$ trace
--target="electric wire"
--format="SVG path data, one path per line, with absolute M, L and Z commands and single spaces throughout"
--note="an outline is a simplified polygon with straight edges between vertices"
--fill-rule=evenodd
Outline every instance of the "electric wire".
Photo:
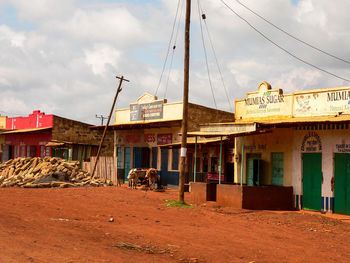
M 180 1 L 182 0 L 178 0 L 178 2 L 175 16 L 172 28 L 171 36 L 169 42 L 167 51 L 165 60 L 163 66 L 161 75 L 156 89 L 154 94 L 157 95 L 162 79 L 164 73 L 168 58 L 171 45 L 174 33 L 174 31 L 177 19 L 179 7 L 180 5 Z
M 291 34 L 285 30 L 278 26 L 273 23 L 256 12 L 238 0 L 235 0 L 236 2 L 248 10 L 252 13 L 257 16 L 264 21 L 280 31 L 292 38 L 320 52 L 333 58 L 348 64 L 350 64 L 350 61 L 347 60 L 334 55 L 328 52 L 316 47 L 301 39 Z
M 280 49 L 294 58 L 318 70 L 337 78 L 347 82 L 350 82 L 350 80 L 337 75 L 333 73 L 319 67 L 295 55 L 278 44 L 269 38 L 263 33 L 253 26 L 251 23 L 241 16 L 230 7 L 225 1 L 221 0 L 220 0 L 225 6 L 239 18 L 249 25 L 250 27 L 268 41 Z
M 220 75 L 221 81 L 224 88 L 225 94 L 228 101 L 229 106 L 231 111 L 233 112 L 233 108 L 230 100 L 228 95 L 228 91 L 224 81 L 222 73 L 217 57 L 214 47 L 213 43 L 209 30 L 206 20 L 206 17 L 203 17 L 204 13 L 200 3 L 200 0 L 198 0 L 199 5 L 202 15 L 202 16 L 208 37 L 211 47 L 216 63 L 218 71 Z
M 209 66 L 208 61 L 207 53 L 204 39 L 202 26 L 202 22 L 199 5 L 199 0 L 197 0 L 197 4 L 198 10 L 200 29 L 202 41 L 205 58 L 207 71 L 209 81 L 209 85 L 210 85 L 212 95 L 215 107 L 217 110 L 217 106 L 214 93 L 212 82 L 210 74 Z
M 172 69 L 174 55 L 177 43 L 177 41 L 180 25 L 182 20 L 183 8 L 184 1 L 181 1 L 180 15 L 178 21 L 177 27 L 175 35 L 173 48 L 172 51 L 171 59 L 169 68 L 168 73 L 165 90 L 164 95 L 164 99 L 166 98 L 169 82 L 170 77 Z

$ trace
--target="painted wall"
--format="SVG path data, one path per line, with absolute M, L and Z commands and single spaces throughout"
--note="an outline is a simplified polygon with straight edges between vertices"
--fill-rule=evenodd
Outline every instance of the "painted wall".
M 293 173 L 294 171 L 293 182 L 294 194 L 299 195 L 303 195 L 302 178 L 302 154 L 306 152 L 318 152 L 322 153 L 322 171 L 323 175 L 322 190 L 322 197 L 326 200 L 327 196 L 329 201 L 334 197 L 334 192 L 332 191 L 331 182 L 334 175 L 334 155 L 337 153 L 350 153 L 350 132 L 349 125 L 344 124 L 335 125 L 329 124 L 331 125 L 322 125 L 322 130 L 320 130 L 319 124 L 315 130 L 315 126 L 306 126 L 301 129 L 294 130 L 293 147 Z M 314 142 L 315 147 L 310 148 L 306 147 L 302 148 L 303 143 L 306 139 L 306 146 L 308 141 Z M 319 145 L 323 148 L 320 151 Z M 318 137 L 320 141 L 316 141 Z M 330 209 L 330 204 L 327 205 Z
M 0 116 L 0 129 L 6 129 L 6 123 L 7 117 L 5 116 Z
M 6 129 L 12 130 L 19 129 L 28 129 L 41 128 L 52 127 L 53 125 L 53 115 L 46 115 L 38 110 L 36 111 L 32 111 L 34 112 L 26 117 L 21 117 L 7 118 L 6 123 Z
M 243 169 L 243 184 L 246 184 L 246 166 L 247 154 L 260 153 L 263 161 L 263 184 L 267 185 L 271 185 L 271 153 L 278 152 L 282 152 L 284 156 L 284 164 L 283 171 L 284 169 L 283 186 L 293 186 L 293 173 L 294 169 L 293 162 L 293 128 L 281 128 L 272 130 L 272 132 L 264 134 L 247 136 L 244 139 L 244 156 L 242 157 L 242 137 L 237 137 L 235 144 L 235 153 L 240 157 L 235 166 L 235 182 L 240 184 L 241 172 L 241 165 L 243 159 L 244 164 Z

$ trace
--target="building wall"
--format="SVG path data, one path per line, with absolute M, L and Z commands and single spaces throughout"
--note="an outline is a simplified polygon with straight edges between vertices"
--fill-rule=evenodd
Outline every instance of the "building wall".
M 96 144 L 97 146 L 100 142 L 102 136 L 103 130 L 94 130 L 90 129 L 91 125 L 77 121 L 72 120 L 57 116 L 54 116 L 53 122 L 52 135 L 53 140 L 65 141 L 77 143 Z M 104 146 L 101 153 L 102 156 L 113 156 L 113 131 L 108 131 L 104 140 Z
M 194 131 L 199 130 L 200 125 L 211 123 L 231 122 L 234 121 L 234 114 L 230 112 L 222 111 L 195 104 L 189 103 L 188 115 L 189 117 L 188 127 L 188 131 Z M 181 105 L 182 107 L 182 102 Z
M 293 186 L 293 172 L 295 169 L 293 165 L 293 138 L 294 130 L 291 128 L 282 128 L 278 129 L 273 129 L 271 133 L 267 133 L 258 135 L 244 136 L 244 156 L 242 159 L 242 145 L 243 137 L 236 137 L 235 154 L 239 155 L 240 157 L 236 163 L 235 168 L 235 182 L 240 183 L 241 173 L 241 162 L 244 161 L 243 172 L 243 184 L 247 184 L 246 177 L 247 174 L 246 167 L 247 154 L 260 153 L 263 161 L 263 184 L 267 185 L 271 185 L 271 153 L 278 152 L 282 152 L 284 156 L 283 168 L 284 172 L 283 181 L 284 186 Z
M 53 115 L 47 115 L 37 110 L 25 117 L 21 117 L 7 118 L 6 123 L 6 129 L 11 130 L 23 129 L 44 128 L 52 127 L 53 123 Z
M 322 189 L 322 196 L 325 202 L 327 197 L 329 202 L 334 197 L 334 193 L 332 190 L 332 179 L 334 175 L 335 168 L 334 163 L 334 157 L 336 153 L 350 153 L 350 132 L 349 125 L 345 124 L 340 124 L 336 125 L 322 125 L 322 130 L 319 129 L 319 124 L 316 129 L 313 128 L 317 126 L 305 126 L 300 129 L 294 130 L 293 145 L 293 181 L 294 195 L 303 196 L 302 170 L 302 153 L 310 153 L 317 152 L 322 153 L 322 172 L 323 176 Z M 307 140 L 316 141 L 316 137 L 319 137 L 322 150 L 319 149 L 319 143 L 315 144 L 317 148 L 311 150 L 306 147 L 302 151 L 302 145 L 306 138 L 312 138 Z M 332 207 L 328 204 L 329 210 Z M 324 203 L 324 209 L 326 206 Z
M 5 116 L 0 116 L 0 131 L 2 129 L 6 129 L 6 123 L 7 117 Z

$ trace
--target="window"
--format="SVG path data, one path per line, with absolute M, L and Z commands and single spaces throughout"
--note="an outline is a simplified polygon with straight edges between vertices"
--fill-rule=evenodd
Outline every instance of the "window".
M 198 156 L 196 159 L 196 172 L 200 172 L 200 159 Z
M 203 172 L 208 172 L 208 162 L 207 153 L 203 153 Z
M 218 162 L 217 157 L 211 157 L 211 168 L 210 172 L 214 173 L 218 172 Z
M 120 167 L 118 168 L 122 167 L 122 149 L 121 147 L 117 147 L 117 167 Z
M 177 149 L 172 149 L 172 170 L 178 170 L 179 166 L 179 148 L 175 148 Z
M 158 149 L 157 147 L 153 147 L 152 150 L 152 167 L 156 169 L 157 169 L 157 163 L 158 157 L 157 159 L 158 155 Z

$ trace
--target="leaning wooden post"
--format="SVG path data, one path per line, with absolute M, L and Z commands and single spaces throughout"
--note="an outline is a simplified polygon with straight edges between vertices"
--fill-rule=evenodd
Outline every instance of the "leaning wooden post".
M 222 135 L 220 138 L 220 149 L 219 164 L 219 184 L 221 184 L 221 180 L 222 168 Z
M 120 79 L 119 85 L 112 105 L 106 126 L 105 126 L 103 134 L 100 142 L 96 159 L 93 170 L 91 176 L 93 178 L 96 169 L 100 154 L 101 150 L 104 140 L 110 121 L 117 98 L 120 92 L 122 91 L 121 86 L 123 81 L 125 81 L 129 82 L 130 81 L 126 79 L 125 80 L 123 76 L 119 77 L 115 77 L 119 79 Z

